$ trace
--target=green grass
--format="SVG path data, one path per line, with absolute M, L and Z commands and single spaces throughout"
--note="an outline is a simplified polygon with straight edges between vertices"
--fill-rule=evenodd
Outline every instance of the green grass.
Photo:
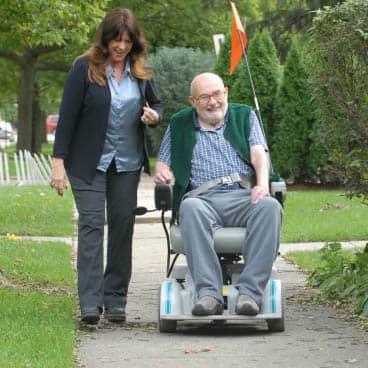
M 9 289 L 0 289 L 0 319 L 1 341 L 0 367 L 5 368 L 41 367 L 70 368 L 74 366 L 74 347 L 76 336 L 76 323 L 75 318 L 76 298 L 71 296 L 49 295 L 40 291 L 24 291 Z
M 150 157 L 149 160 L 150 167 L 151 171 L 151 175 L 154 175 L 154 170 L 157 159 L 156 157 Z
M 1 342 L 0 367 L 14 367 L 18 368 L 27 367 L 59 367 L 72 368 L 74 364 L 74 349 L 77 329 L 75 314 L 77 303 L 75 288 L 75 275 L 71 265 L 71 259 L 72 251 L 70 245 L 57 242 L 37 242 L 0 239 L 0 254 L 2 277 L 12 284 L 10 288 L 0 288 L 0 320 Z
M 59 236 L 71 237 L 73 234 L 72 211 L 73 207 L 73 200 L 70 188 L 66 191 L 63 197 L 59 197 L 54 190 L 47 186 L 0 186 L 0 200 L 1 204 L 0 211 L 0 234 L 13 233 L 17 235 Z
M 321 254 L 318 250 L 313 251 L 290 251 L 285 254 L 285 258 L 289 260 L 298 266 L 302 270 L 309 273 L 315 270 L 319 266 L 320 266 L 322 261 Z M 346 258 L 352 258 L 354 253 L 350 250 L 343 250 L 343 253 Z
M 344 196 L 342 191 L 329 190 L 327 191 L 289 191 L 285 202 L 284 213 L 284 220 L 282 234 L 282 242 L 304 242 L 327 241 L 325 242 L 356 240 L 364 240 L 368 239 L 368 228 L 367 224 L 368 212 L 368 206 L 363 204 L 356 198 L 351 200 Z
M 1 269 L 8 279 L 15 284 L 28 285 L 39 287 L 60 287 L 70 289 L 75 289 L 75 277 L 73 272 L 71 272 L 71 260 L 72 254 L 71 247 L 61 242 L 13 241 L 0 238 Z

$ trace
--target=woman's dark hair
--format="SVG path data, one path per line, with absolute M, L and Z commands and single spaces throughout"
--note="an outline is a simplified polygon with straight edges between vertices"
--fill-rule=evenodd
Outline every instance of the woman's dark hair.
M 108 46 L 109 42 L 113 40 L 119 40 L 123 33 L 127 32 L 130 38 L 133 43 L 132 48 L 129 54 L 131 69 L 134 76 L 140 79 L 147 79 L 151 78 L 151 72 L 147 62 L 147 43 L 135 17 L 129 9 L 117 8 L 106 14 L 97 31 L 95 41 L 91 48 L 76 59 L 87 56 L 89 65 L 88 76 L 89 80 L 95 82 L 100 85 L 106 85 L 106 80 L 105 69 L 109 55 Z

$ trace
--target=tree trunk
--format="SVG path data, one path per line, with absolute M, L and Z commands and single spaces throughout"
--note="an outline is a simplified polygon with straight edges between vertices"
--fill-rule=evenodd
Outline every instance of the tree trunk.
M 48 143 L 47 139 L 46 122 L 46 114 L 44 111 L 40 110 L 40 127 L 42 143 Z
M 24 61 L 21 67 L 21 75 L 19 99 L 18 112 L 18 133 L 17 150 L 27 150 L 32 151 L 32 133 L 33 101 L 35 72 L 35 66 L 36 60 L 29 51 L 24 54 Z
M 39 100 L 39 90 L 36 82 L 34 88 L 33 100 L 32 117 L 32 130 L 31 153 L 40 153 L 42 149 L 42 142 L 44 141 L 45 133 L 45 126 L 44 115 L 40 109 Z

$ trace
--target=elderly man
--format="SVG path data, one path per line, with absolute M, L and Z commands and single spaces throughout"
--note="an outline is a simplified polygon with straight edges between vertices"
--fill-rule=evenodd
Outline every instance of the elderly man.
M 224 307 L 222 291 L 223 282 L 221 267 L 214 249 L 213 233 L 220 227 L 247 227 L 246 242 L 244 249 L 245 265 L 236 285 L 239 295 L 236 306 L 236 313 L 243 315 L 255 315 L 259 313 L 264 290 L 272 269 L 272 265 L 278 251 L 282 218 L 282 207 L 269 193 L 269 165 L 265 140 L 256 115 L 248 105 L 228 103 L 228 90 L 219 76 L 211 73 L 203 73 L 195 77 L 191 83 L 190 108 L 186 108 L 173 115 L 162 142 L 155 170 L 155 183 L 172 183 L 175 177 L 173 208 L 173 215 L 180 224 L 188 266 L 195 285 L 198 299 L 192 311 L 192 315 L 211 315 L 222 314 Z

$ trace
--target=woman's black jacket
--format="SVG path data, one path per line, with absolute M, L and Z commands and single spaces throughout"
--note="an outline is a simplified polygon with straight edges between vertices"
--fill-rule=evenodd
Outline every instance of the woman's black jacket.
M 63 158 L 65 167 L 68 173 L 85 181 L 91 183 L 96 173 L 96 169 L 103 151 L 111 101 L 111 95 L 107 82 L 105 86 L 100 86 L 96 83 L 90 82 L 88 78 L 88 63 L 87 58 L 81 58 L 74 64 L 69 73 L 65 84 L 63 96 L 60 108 L 59 119 L 56 131 L 54 144 L 53 157 Z M 149 106 L 156 111 L 162 119 L 162 104 L 154 80 L 138 80 L 143 103 L 148 102 Z M 145 172 L 149 173 L 146 126 L 141 122 L 144 145 L 144 159 L 143 166 Z

